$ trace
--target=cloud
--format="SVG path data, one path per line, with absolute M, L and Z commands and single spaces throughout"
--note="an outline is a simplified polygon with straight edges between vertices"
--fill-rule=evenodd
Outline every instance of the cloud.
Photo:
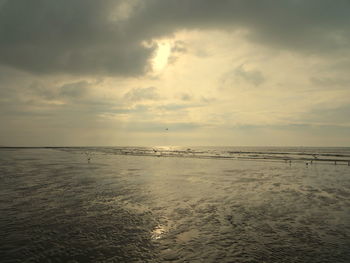
M 146 1 L 142 8 L 138 9 L 131 21 L 132 28 L 138 27 L 142 24 L 146 25 L 144 36 L 160 36 L 184 29 L 205 29 L 220 29 L 224 30 L 243 29 L 248 30 L 248 36 L 250 40 L 280 48 L 313 53 L 323 52 L 326 50 L 334 52 L 343 49 L 349 50 L 350 30 L 350 17 L 348 13 L 350 2 L 346 0 L 340 0 L 336 2 L 329 0 L 311 0 L 307 1 L 293 0 L 268 1 L 252 0 L 221 1 L 201 0 L 181 0 L 177 1 L 167 0 Z
M 234 71 L 235 76 L 248 82 L 256 86 L 257 86 L 265 82 L 265 79 L 263 75 L 260 71 L 256 70 L 246 70 L 242 64 L 241 66 L 237 67 Z
M 183 110 L 193 107 L 192 105 L 183 104 L 169 103 L 171 104 L 167 104 L 159 106 L 158 109 L 162 110 L 171 111 L 176 111 Z
M 242 81 L 245 83 L 251 84 L 255 86 L 259 86 L 265 82 L 265 78 L 264 76 L 259 70 L 253 69 L 250 70 L 245 68 L 244 65 L 240 65 L 233 70 L 225 73 L 221 78 L 221 83 L 224 84 L 235 85 L 240 82 Z
M 174 64 L 181 55 L 187 53 L 188 51 L 187 47 L 185 42 L 180 40 L 176 40 L 173 44 L 171 48 L 170 53 L 171 54 L 168 59 L 168 63 L 170 64 Z
M 126 128 L 127 130 L 132 131 L 147 132 L 164 133 L 165 136 L 168 133 L 177 132 L 188 131 L 201 128 L 202 127 L 204 127 L 204 125 L 196 123 L 190 122 L 136 122 L 134 123 L 129 123 Z
M 78 82 L 77 82 L 65 84 L 61 87 L 60 86 L 60 91 L 59 95 L 64 96 L 62 97 L 79 98 L 83 96 L 87 93 L 87 88 L 89 85 L 90 84 L 86 81 L 80 81 Z
M 269 131 L 276 131 L 282 126 L 278 135 L 288 134 L 288 129 L 302 131 L 307 126 L 328 126 L 348 127 L 349 105 L 350 33 L 350 2 L 346 0 L 279 0 L 224 0 L 220 1 L 206 0 L 59 0 L 0 0 L 0 119 L 7 132 L 0 140 L 14 142 L 32 132 L 35 138 L 45 137 L 45 127 L 51 126 L 60 130 L 53 137 L 69 137 L 72 132 L 71 142 L 76 143 L 87 126 L 91 131 L 89 139 L 98 134 L 105 139 L 105 132 L 111 134 L 106 143 L 117 144 L 133 134 L 142 141 L 142 131 L 154 134 L 153 142 L 157 142 L 155 133 L 163 134 L 165 126 L 169 124 L 169 130 L 183 132 L 183 136 L 176 137 L 181 141 L 193 130 L 192 138 L 210 136 L 202 129 L 190 129 L 193 124 L 216 130 L 213 137 L 227 128 L 225 143 L 235 142 L 235 131 L 243 137 L 234 144 L 250 142 L 252 137 L 256 136 L 255 142 L 265 143 L 259 132 L 259 128 L 247 128 L 248 125 L 267 125 L 266 137 L 273 141 L 279 137 Z M 151 74 L 157 59 L 163 63 L 162 67 Z M 321 145 L 325 137 L 321 131 L 318 141 Z M 297 135 L 304 133 L 295 132 L 295 143 L 299 144 Z M 159 47 L 166 48 L 166 52 L 156 51 Z
M 348 105 L 342 105 L 330 107 L 327 107 L 323 105 L 319 105 L 319 106 L 307 112 L 300 116 L 302 121 L 305 123 L 317 124 L 322 125 L 327 125 L 342 126 L 350 128 L 350 106 Z
M 171 52 L 178 53 L 186 53 L 188 51 L 186 47 L 186 43 L 184 41 L 178 40 L 176 40 L 171 49 Z
M 209 29 L 228 30 L 246 30 L 248 39 L 254 42 L 277 48 L 317 54 L 326 54 L 340 52 L 349 52 L 350 44 L 350 17 L 348 13 L 350 2 L 346 0 L 311 0 L 307 1 L 293 0 L 268 1 L 252 0 L 221 1 L 203 0 L 152 0 L 146 1 L 106 0 L 102 1 L 88 0 L 30 0 L 26 1 L 16 0 L 0 1 L 0 64 L 35 73 L 54 74 L 58 73 L 75 74 L 98 74 L 114 76 L 135 76 L 145 74 L 150 68 L 149 62 L 157 45 L 152 45 L 153 39 L 171 35 L 178 30 L 205 30 Z M 186 47 L 179 41 L 174 48 L 177 52 L 186 52 Z
M 322 77 L 321 77 L 314 77 L 310 78 L 311 83 L 312 83 L 317 86 L 326 87 L 330 88 L 333 87 L 350 87 L 350 80 L 346 78 L 342 77 L 338 78 Z
M 124 95 L 124 99 L 125 99 L 132 102 L 146 100 L 158 100 L 160 97 L 158 93 L 157 92 L 157 88 L 153 87 L 149 87 L 147 88 L 135 88 L 130 90 L 126 93 Z
M 196 108 L 202 107 L 206 106 L 202 103 L 191 104 L 185 103 L 187 104 L 181 103 L 167 103 L 169 104 L 164 104 L 157 107 L 159 110 L 172 111 L 178 112 L 179 111 L 191 109 Z
M 147 70 L 148 61 L 154 51 L 154 47 L 142 45 L 143 39 L 131 32 L 123 30 L 123 22 L 113 17 L 118 11 L 118 7 L 127 2 L 108 0 L 104 1 L 84 0 L 64 0 L 60 1 L 50 0 L 31 0 L 27 1 L 11 0 L 3 3 L 0 7 L 0 63 L 23 70 L 36 73 L 96 74 L 132 76 L 142 74 Z
M 33 95 L 40 98 L 45 99 L 46 101 L 62 99 L 69 100 L 80 100 L 84 98 L 88 93 L 89 89 L 92 84 L 84 80 L 78 81 L 65 83 L 58 86 L 54 86 L 37 81 L 34 81 L 30 84 L 26 96 Z
M 193 100 L 193 98 L 190 94 L 186 93 L 182 93 L 181 95 L 180 93 L 180 99 L 183 101 L 189 101 Z

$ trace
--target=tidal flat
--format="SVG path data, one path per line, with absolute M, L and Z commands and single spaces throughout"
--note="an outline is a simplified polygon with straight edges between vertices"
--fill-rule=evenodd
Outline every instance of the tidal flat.
M 238 262 L 330 262 L 335 263 L 350 262 L 350 167 L 346 165 L 335 165 L 328 163 L 315 163 L 275 161 L 202 158 L 184 158 L 180 156 L 137 156 L 125 154 L 116 155 L 106 151 L 98 151 L 91 154 L 82 149 L 14 148 L 1 148 L 0 154 L 0 262 Z

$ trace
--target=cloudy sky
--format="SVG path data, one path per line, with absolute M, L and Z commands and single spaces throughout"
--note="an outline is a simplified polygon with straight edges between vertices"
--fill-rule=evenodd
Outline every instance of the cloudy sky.
M 0 0 L 0 145 L 10 146 L 129 145 L 201 145 L 350 146 L 350 1 L 345 0 L 110 0 Z

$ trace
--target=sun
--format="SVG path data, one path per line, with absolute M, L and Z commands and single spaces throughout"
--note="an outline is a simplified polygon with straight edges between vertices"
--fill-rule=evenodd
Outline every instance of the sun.
M 168 63 L 168 59 L 170 55 L 171 51 L 171 47 L 170 43 L 165 41 L 160 41 L 162 42 L 157 42 L 157 45 L 158 47 L 152 62 L 154 72 L 155 71 L 160 71 L 164 69 Z

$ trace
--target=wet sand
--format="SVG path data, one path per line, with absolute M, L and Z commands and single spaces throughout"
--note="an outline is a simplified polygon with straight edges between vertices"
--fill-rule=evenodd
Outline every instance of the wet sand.
M 350 167 L 343 165 L 292 163 L 249 160 L 223 160 L 190 158 L 94 154 L 89 163 L 84 152 L 71 152 L 48 149 L 0 149 L 0 255 L 3 262 L 119 262 L 350 262 Z

